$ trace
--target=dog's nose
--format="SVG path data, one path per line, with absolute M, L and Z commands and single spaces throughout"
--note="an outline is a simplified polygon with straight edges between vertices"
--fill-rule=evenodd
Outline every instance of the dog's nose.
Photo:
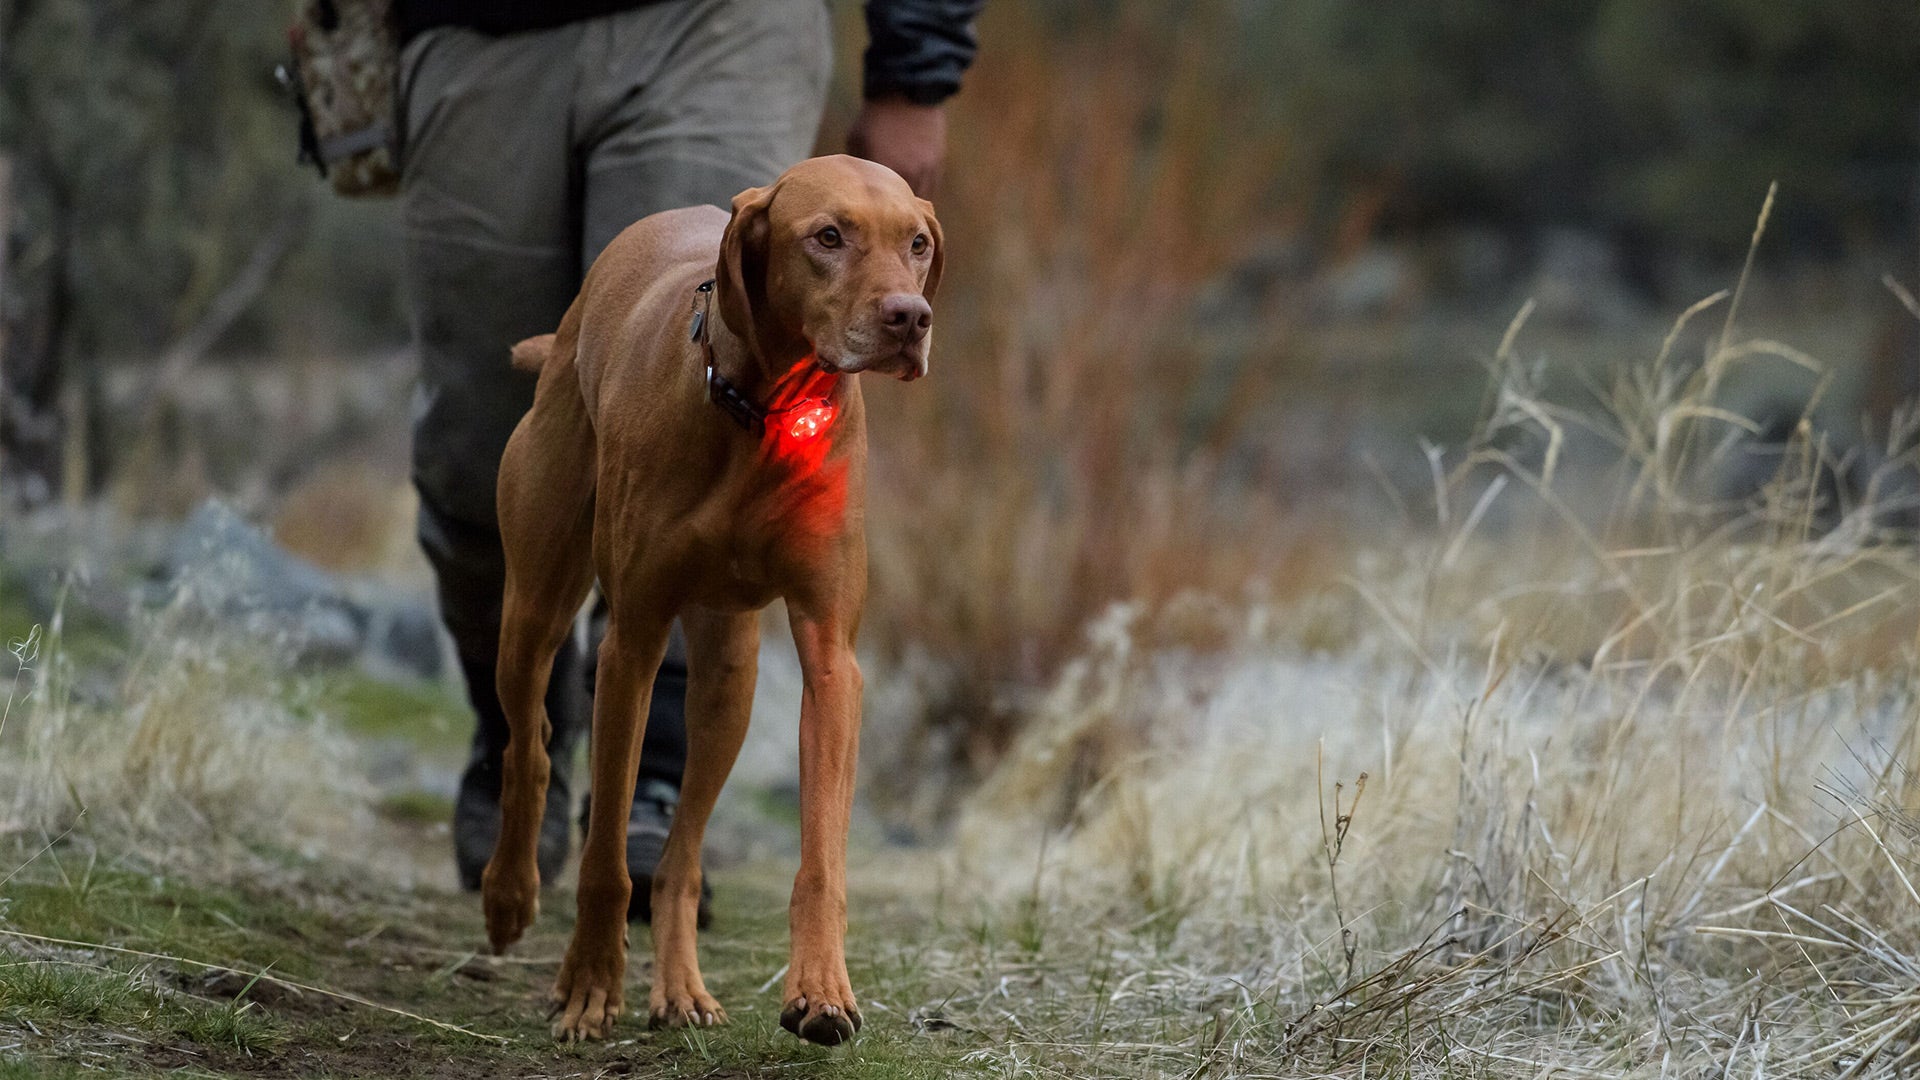
M 885 297 L 881 302 L 881 318 L 884 326 L 910 344 L 925 336 L 931 325 L 932 315 L 930 304 L 923 296 L 911 293 L 896 293 Z

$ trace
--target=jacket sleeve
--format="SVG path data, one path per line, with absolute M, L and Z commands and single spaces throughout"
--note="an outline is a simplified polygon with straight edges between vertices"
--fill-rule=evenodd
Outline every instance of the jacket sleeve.
M 867 0 L 865 11 L 870 43 L 865 55 L 864 94 L 869 98 L 898 92 L 921 104 L 936 104 L 955 93 L 977 50 L 973 22 L 986 0 Z

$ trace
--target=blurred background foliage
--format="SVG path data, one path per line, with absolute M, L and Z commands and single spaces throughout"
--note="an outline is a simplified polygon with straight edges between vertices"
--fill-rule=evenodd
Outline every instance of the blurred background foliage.
M 1920 8 L 1893 0 L 1800 4 L 1755 0 L 1575 0 L 1550 5 L 1498 0 L 1388 7 L 1332 0 L 1247 5 L 1255 25 L 1237 40 L 1261 57 L 1259 86 L 1302 145 L 1301 168 L 1312 180 L 1386 183 L 1391 225 L 1414 229 L 1470 218 L 1526 232 L 1571 223 L 1621 232 L 1650 247 L 1699 246 L 1722 256 L 1742 250 L 1759 193 L 1774 179 L 1784 186 L 1782 230 L 1809 253 L 1828 255 L 1908 226 L 1915 196 L 1914 147 L 1920 132 Z
M 1389 443 L 1424 478 L 1414 437 L 1463 435 L 1480 405 L 1483 361 L 1519 303 L 1533 297 L 1559 355 L 1602 365 L 1645 353 L 1677 310 L 1732 280 L 1769 182 L 1781 187 L 1762 265 L 1787 288 L 1748 310 L 1811 313 L 1800 341 L 1839 364 L 1894 372 L 1854 378 L 1889 403 L 1920 388 L 1913 320 L 1897 310 L 1874 345 L 1883 273 L 1911 282 L 1920 260 L 1920 7 L 1909 0 L 1588 0 L 1376 5 L 1352 0 L 992 0 L 981 22 L 982 54 L 952 112 L 952 159 L 937 203 L 956 254 L 941 296 L 941 377 L 908 390 L 874 388 L 876 439 L 872 644 L 886 663 L 924 674 L 933 738 L 920 752 L 987 761 L 1005 742 L 1022 707 L 1012 688 L 1040 686 L 1112 600 L 1311 583 L 1325 560 L 1311 537 L 1315 492 L 1366 487 Z M 16 504 L 111 495 L 130 517 L 179 516 L 213 493 L 278 524 L 281 542 L 330 567 L 352 549 L 391 564 L 405 544 L 407 329 L 395 206 L 337 200 L 295 157 L 294 114 L 271 74 L 285 52 L 286 5 L 248 0 L 0 0 L 0 152 L 8 164 L 0 498 Z M 837 90 L 819 145 L 837 150 L 854 108 L 862 33 L 857 3 L 843 0 Z
M 1272 218 L 1323 221 L 1363 194 L 1378 202 L 1377 228 L 1400 233 L 1471 220 L 1529 237 L 1558 224 L 1607 230 L 1653 250 L 1738 254 L 1767 182 L 1782 181 L 1781 234 L 1804 256 L 1833 257 L 1911 231 L 1920 127 L 1920 6 L 1898 0 L 1798 4 L 1761 0 L 1470 0 L 1444 5 L 1375 5 L 1346 0 L 1210 0 L 1193 6 L 1121 0 L 997 0 L 986 20 L 1020 20 L 1035 36 L 988 36 L 997 50 L 1032 50 L 1040 64 L 1060 63 L 1120 27 L 1206 57 L 1209 105 L 1182 119 L 1219 119 L 1215 152 L 1274 160 L 1267 200 Z M 15 211 L 8 259 L 10 348 L 77 357 L 150 352 L 188 331 L 279 217 L 306 212 L 314 218 L 266 294 L 218 345 L 232 354 L 400 341 L 406 334 L 389 209 L 324 199 L 314 176 L 292 165 L 292 115 L 271 75 L 284 50 L 286 10 L 254 0 L 7 0 L 0 8 L 0 141 L 14 160 Z M 1196 133 L 1159 131 L 1146 115 L 1138 139 L 1193 138 Z M 1099 79 L 1100 66 L 1075 65 L 1065 83 Z M 859 42 L 841 46 L 846 68 Z

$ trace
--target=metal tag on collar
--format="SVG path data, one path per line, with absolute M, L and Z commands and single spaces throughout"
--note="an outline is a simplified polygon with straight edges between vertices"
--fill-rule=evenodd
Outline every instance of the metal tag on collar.
M 701 301 L 702 297 L 711 294 L 714 284 L 714 280 L 710 279 L 697 286 L 691 325 L 690 340 L 696 342 L 702 341 L 707 312 L 706 307 Z

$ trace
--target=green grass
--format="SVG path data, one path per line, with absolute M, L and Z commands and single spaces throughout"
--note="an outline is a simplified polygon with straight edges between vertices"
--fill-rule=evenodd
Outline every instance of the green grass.
M 251 1055 L 267 1053 L 285 1042 L 286 1032 L 254 1002 L 236 999 L 226 1005 L 190 1009 L 172 1026 L 175 1033 L 198 1045 L 233 1049 Z
M 5 564 L 0 564 L 0 645 L 11 645 L 14 641 L 24 639 L 33 626 L 45 620 L 29 606 L 24 585 Z
M 78 1023 L 122 1022 L 138 1017 L 148 995 L 141 993 L 137 984 L 127 973 L 44 959 L 19 958 L 0 963 L 0 1016 Z
M 71 1080 L 76 1077 L 94 1080 L 101 1074 L 96 1070 L 90 1070 L 70 1062 L 56 1061 L 18 1053 L 0 1053 L 0 1080 Z
M 224 963 L 243 957 L 253 969 L 268 966 L 289 977 L 313 973 L 318 969 L 302 943 L 335 931 L 326 919 L 264 889 L 241 887 L 222 889 L 205 887 L 133 866 L 103 866 L 97 861 L 51 850 L 15 876 L 0 907 L 0 929 L 17 929 L 55 938 L 108 942 L 122 947 Z
M 452 800 L 434 793 L 415 790 L 393 792 L 380 800 L 379 809 L 382 815 L 393 821 L 423 825 L 432 825 L 450 820 L 453 806 Z
M 173 973 L 148 961 L 129 961 L 102 950 L 22 947 L 0 962 L 0 1032 L 9 1032 L 61 1057 L 82 1047 L 93 1049 L 101 1037 L 116 1034 L 149 1042 L 158 1039 L 203 1048 L 252 1055 L 269 1051 L 283 1042 L 283 1027 L 243 995 L 227 1002 L 208 1000 L 180 989 L 193 983 L 168 977 Z M 13 1075 L 6 1064 L 0 1062 L 0 1076 Z
M 832 1049 L 803 1045 L 777 1026 L 792 866 L 757 864 L 717 875 L 717 927 L 702 936 L 702 967 L 733 1021 L 720 1030 L 657 1032 L 646 1029 L 648 935 L 638 928 L 632 936 L 627 1012 L 609 1043 L 557 1047 L 548 1036 L 543 1001 L 571 926 L 572 900 L 566 891 L 550 892 L 536 928 L 504 963 L 476 956 L 484 941 L 478 903 L 472 896 L 382 891 L 345 881 L 293 876 L 283 883 L 214 886 L 177 870 L 86 860 L 75 850 L 53 850 L 33 861 L 8 885 L 0 928 L 159 954 L 138 956 L 0 938 L 0 1047 L 17 1042 L 34 1062 L 85 1052 L 112 1071 L 189 1065 L 214 1076 L 293 1070 L 305 1075 L 597 1075 L 610 1069 L 666 1078 L 745 1077 L 926 1078 L 1001 1074 L 1009 1038 L 1047 1047 L 1039 1059 L 1075 1075 L 1139 1075 L 1136 1049 L 1102 1062 L 1073 1047 L 1079 1036 L 1122 1043 L 1191 1042 L 1212 1014 L 1157 1002 L 1144 1026 L 1138 1009 L 1098 1006 L 1151 947 L 1148 935 L 1117 940 L 1089 925 L 1041 925 L 1027 908 L 949 916 L 916 896 L 917 866 L 890 862 L 854 892 L 848 960 L 867 1023 L 853 1046 Z M 355 995 L 507 1040 L 495 1043 L 313 990 Z M 265 977 L 231 975 L 211 983 L 191 959 Z M 24 851 L 0 861 L 0 876 L 19 863 Z
M 59 616 L 59 651 L 71 663 L 82 668 L 116 664 L 125 656 L 126 631 L 102 615 L 75 603 L 63 603 Z M 0 649 L 12 650 L 16 644 L 27 640 L 37 626 L 42 634 L 35 657 L 26 665 L 32 667 L 45 662 L 51 651 L 47 637 L 55 621 L 55 613 L 33 605 L 23 571 L 0 562 Z M 11 683 L 16 665 L 14 656 L 0 654 L 0 682 Z
M 734 1023 L 712 1031 L 652 1032 L 645 1027 L 647 934 L 633 934 L 627 1013 L 611 1043 L 557 1047 L 547 1035 L 542 999 L 571 926 L 571 896 L 550 893 L 539 925 L 507 963 L 474 958 L 484 941 L 477 900 L 465 895 L 395 894 L 310 879 L 214 886 L 168 870 L 100 859 L 63 847 L 36 857 L 13 877 L 0 904 L 0 929 L 117 947 L 157 957 L 0 939 L 0 1046 L 20 1041 L 27 1058 L 0 1059 L 1 1078 L 85 1050 L 94 1061 L 132 1070 L 153 1065 L 154 1047 L 190 1049 L 194 1066 L 216 1076 L 246 1072 L 279 1059 L 330 1074 L 407 1074 L 428 1057 L 457 1073 L 591 1075 L 615 1066 L 664 1077 L 747 1076 L 940 1077 L 972 1073 L 964 1056 L 978 1041 L 953 1031 L 926 1032 L 907 1015 L 950 994 L 925 960 L 930 931 L 965 943 L 972 931 L 938 928 L 913 906 L 885 898 L 857 905 L 848 959 L 868 1020 L 855 1046 L 837 1049 L 804 1046 L 778 1027 L 779 987 L 760 989 L 786 962 L 788 867 L 752 867 L 719 877 L 718 929 L 702 937 L 708 983 L 728 1006 Z M 495 1043 L 440 1029 L 389 1012 L 274 983 L 275 977 L 375 1001 L 508 1039 Z M 192 960 L 266 975 L 236 995 L 233 975 L 214 988 Z M 0 862 L 2 877 L 33 853 L 16 849 Z
M 401 739 L 427 754 L 441 756 L 456 755 L 465 749 L 472 732 L 471 711 L 456 686 L 434 683 L 406 683 L 383 680 L 354 670 L 342 669 L 316 674 L 305 689 L 303 705 L 309 710 L 329 717 L 350 734 L 368 739 Z

